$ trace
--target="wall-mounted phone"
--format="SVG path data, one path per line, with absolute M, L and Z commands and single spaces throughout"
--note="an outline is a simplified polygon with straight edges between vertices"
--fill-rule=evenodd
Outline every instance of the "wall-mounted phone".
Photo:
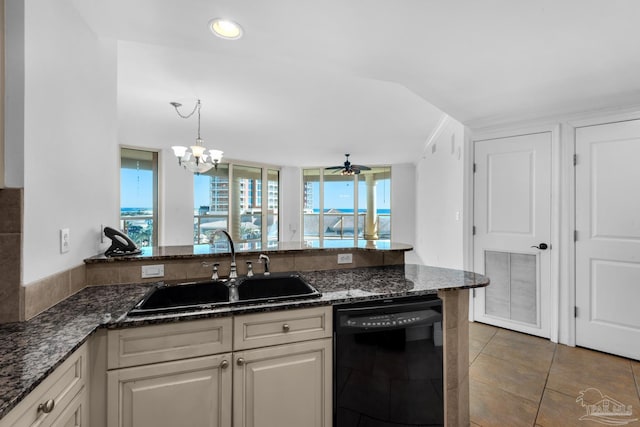
M 111 227 L 104 227 L 104 233 L 112 242 L 109 248 L 105 251 L 105 255 L 109 257 L 116 256 L 120 256 L 140 254 L 141 252 L 140 248 L 125 234 Z

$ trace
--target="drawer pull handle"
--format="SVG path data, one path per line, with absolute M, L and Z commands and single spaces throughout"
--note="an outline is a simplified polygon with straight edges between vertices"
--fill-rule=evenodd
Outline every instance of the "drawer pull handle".
M 225 369 L 229 366 L 229 362 L 227 360 L 223 360 L 220 365 L 221 369 Z
M 245 359 L 243 358 L 238 358 L 236 363 L 237 363 L 238 366 L 243 366 L 245 363 Z
M 290 325 L 285 323 L 286 324 L 283 324 L 282 328 L 284 332 L 289 332 L 290 330 Z
M 38 407 L 38 411 L 40 411 L 46 414 L 52 412 L 55 406 L 55 402 L 53 399 L 49 399 L 43 403 L 40 403 Z

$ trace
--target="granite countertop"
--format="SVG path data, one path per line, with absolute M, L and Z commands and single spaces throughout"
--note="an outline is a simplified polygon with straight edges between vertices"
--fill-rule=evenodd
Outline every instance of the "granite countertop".
M 349 249 L 367 251 L 409 251 L 414 248 L 408 244 L 385 241 L 360 240 L 356 243 L 343 240 L 329 240 L 322 243 L 318 241 L 290 242 L 269 242 L 264 245 L 260 242 L 234 243 L 236 254 L 242 254 L 263 252 L 284 254 L 291 253 L 327 251 L 336 251 Z M 129 261 L 179 259 L 185 259 L 197 257 L 206 257 L 220 254 L 229 255 L 229 249 L 227 243 L 219 246 L 214 246 L 207 244 L 200 245 L 149 247 L 141 247 L 142 253 L 136 255 L 109 257 L 102 254 L 91 257 L 84 260 L 86 264 Z
M 453 290 L 487 286 L 490 279 L 476 273 L 418 265 L 407 265 L 304 272 L 299 273 L 323 295 L 314 299 L 218 308 L 209 310 L 140 317 L 128 317 L 127 313 L 155 284 L 108 285 L 87 287 L 29 321 L 0 325 L 0 420 L 99 328 L 118 328 L 232 315 L 241 313 L 267 311 L 336 304 L 343 302 L 385 298 L 392 296 L 401 296 L 433 294 L 440 290 Z

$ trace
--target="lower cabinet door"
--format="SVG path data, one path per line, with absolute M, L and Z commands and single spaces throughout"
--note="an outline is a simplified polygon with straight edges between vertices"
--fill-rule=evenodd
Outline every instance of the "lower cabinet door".
M 332 427 L 332 354 L 331 339 L 321 339 L 306 342 L 234 352 L 233 421 L 234 427 Z
M 231 427 L 231 388 L 232 384 L 231 353 L 218 355 L 114 370 L 107 372 L 107 426 L 112 427 L 169 427 L 186 426 L 209 427 Z

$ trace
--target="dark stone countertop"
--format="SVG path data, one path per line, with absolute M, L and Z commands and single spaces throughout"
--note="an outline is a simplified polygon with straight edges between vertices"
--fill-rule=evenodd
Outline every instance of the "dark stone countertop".
M 236 254 L 244 254 L 264 252 L 271 254 L 309 253 L 313 252 L 342 251 L 350 249 L 360 251 L 400 251 L 405 252 L 414 249 L 411 245 L 400 243 L 385 241 L 360 240 L 356 243 L 343 240 L 329 240 L 322 243 L 315 241 L 293 242 L 269 242 L 264 245 L 260 242 L 234 243 Z M 145 247 L 141 248 L 142 253 L 138 255 L 109 257 L 102 254 L 91 257 L 84 260 L 86 264 L 156 260 L 179 259 L 188 259 L 200 257 L 209 257 L 213 255 L 229 256 L 229 249 L 227 244 L 223 244 L 218 247 L 207 244 L 197 245 L 153 247 Z
M 226 316 L 243 313 L 269 311 L 335 304 L 343 302 L 369 300 L 399 296 L 422 295 L 435 293 L 439 290 L 454 290 L 487 286 L 490 282 L 487 277 L 470 272 L 409 264 L 408 265 L 305 272 L 299 273 L 322 293 L 322 297 L 316 299 L 217 308 L 210 310 L 141 317 L 128 317 L 127 313 L 155 284 L 112 285 L 88 287 L 28 321 L 0 325 L 0 420 L 99 328 L 117 328 Z

